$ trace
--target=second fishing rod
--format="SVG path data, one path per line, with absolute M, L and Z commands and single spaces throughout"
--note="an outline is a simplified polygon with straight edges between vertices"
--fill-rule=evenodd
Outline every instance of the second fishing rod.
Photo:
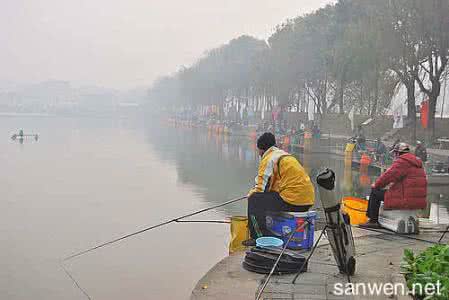
M 237 202 L 242 200 L 247 199 L 247 196 L 243 196 L 235 199 L 232 199 L 220 204 L 202 209 L 197 211 L 180 216 L 176 218 L 170 219 L 155 225 L 150 226 L 114 239 L 109 241 L 71 255 L 63 259 L 62 261 L 67 261 L 83 255 L 93 251 L 118 242 L 124 240 L 128 238 L 163 226 L 173 223 L 181 223 L 180 221 L 187 218 L 218 208 Z M 212 222 L 218 222 L 217 220 Z

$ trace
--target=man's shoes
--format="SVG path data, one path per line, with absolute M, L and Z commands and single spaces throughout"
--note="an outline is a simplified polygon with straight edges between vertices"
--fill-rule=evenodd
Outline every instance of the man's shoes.
M 373 221 L 375 220 L 371 220 L 366 223 L 362 224 L 359 225 L 360 228 L 373 229 L 380 229 L 381 227 L 377 220 Z
M 254 239 L 249 239 L 242 242 L 243 247 L 244 246 L 247 247 L 251 247 L 256 246 L 256 240 Z

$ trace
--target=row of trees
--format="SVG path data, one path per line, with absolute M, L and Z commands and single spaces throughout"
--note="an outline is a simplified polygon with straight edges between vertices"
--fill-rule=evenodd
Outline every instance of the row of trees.
M 416 94 L 421 91 L 429 100 L 429 128 L 430 138 L 434 139 L 435 117 L 437 99 L 441 91 L 441 82 L 448 73 L 447 66 L 449 55 L 449 0 L 340 0 L 336 4 L 327 6 L 312 13 L 289 20 L 276 28 L 275 32 L 266 42 L 247 36 L 241 36 L 218 48 L 211 50 L 190 67 L 182 69 L 173 75 L 161 78 L 155 82 L 149 93 L 151 100 L 166 106 L 193 106 L 215 104 L 221 107 L 230 101 L 248 104 L 256 110 L 270 109 L 276 104 L 293 106 L 299 111 L 306 111 L 312 102 L 317 113 L 324 119 L 328 113 L 346 113 L 354 107 L 358 113 L 374 116 L 384 113 L 390 105 L 393 97 L 401 87 L 407 91 L 408 126 L 416 128 Z M 417 135 L 413 129 L 412 140 Z

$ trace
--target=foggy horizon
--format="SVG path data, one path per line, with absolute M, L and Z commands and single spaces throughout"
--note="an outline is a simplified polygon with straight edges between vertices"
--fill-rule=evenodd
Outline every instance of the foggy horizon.
M 60 80 L 67 81 L 79 86 L 98 86 L 124 90 L 139 87 L 149 87 L 156 78 L 175 72 L 182 66 L 190 66 L 208 50 L 220 46 L 241 35 L 250 35 L 260 39 L 267 39 L 275 27 L 287 19 L 310 12 L 334 1 L 328 0 L 306 0 L 300 1 L 288 0 L 279 5 L 277 1 L 230 1 L 218 3 L 202 0 L 195 1 L 194 5 L 172 0 L 161 2 L 149 2 L 139 0 L 123 3 L 112 3 L 104 0 L 63 2 L 54 0 L 30 1 L 5 0 L 0 13 L 0 41 L 4 47 L 0 55 L 0 62 L 3 67 L 0 73 L 0 82 L 9 82 L 23 84 L 32 84 L 52 80 Z

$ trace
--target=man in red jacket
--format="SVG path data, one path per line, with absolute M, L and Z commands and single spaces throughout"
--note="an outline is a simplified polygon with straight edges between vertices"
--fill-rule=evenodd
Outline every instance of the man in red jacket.
M 384 209 L 389 210 L 416 210 L 426 208 L 427 184 L 426 176 L 422 161 L 410 152 L 410 148 L 408 144 L 404 143 L 398 143 L 393 150 L 395 160 L 389 169 L 379 177 L 372 186 L 372 190 L 369 201 L 367 215 L 370 219 L 368 223 L 360 225 L 363 227 L 379 227 L 378 221 L 380 202 L 384 201 Z

